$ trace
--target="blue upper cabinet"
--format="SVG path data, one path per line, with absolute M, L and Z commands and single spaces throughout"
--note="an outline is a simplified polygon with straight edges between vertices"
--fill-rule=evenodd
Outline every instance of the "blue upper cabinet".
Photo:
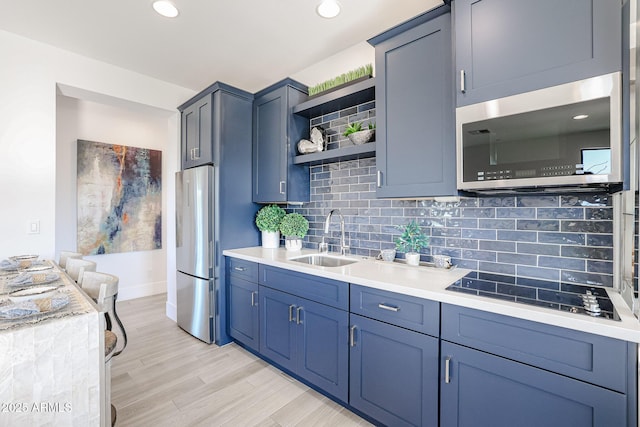
M 233 145 L 241 145 L 247 128 L 250 124 L 250 119 L 246 113 L 246 104 L 251 105 L 254 96 L 249 93 L 220 82 L 216 82 L 200 92 L 195 96 L 178 107 L 181 114 L 181 167 L 185 169 L 207 164 L 219 166 L 222 159 L 220 155 L 220 146 L 224 142 L 229 148 Z
M 453 69 L 450 10 L 448 6 L 440 6 L 368 41 L 375 46 L 377 130 L 376 134 L 377 193 L 377 197 L 418 197 L 456 195 Z
M 457 106 L 467 105 L 618 71 L 622 69 L 622 4 L 620 0 L 457 0 L 452 3 L 454 12 Z
M 309 165 L 294 163 L 298 140 L 309 137 L 309 120 L 304 117 L 292 114 L 292 107 L 307 99 L 307 87 L 290 79 L 285 79 L 255 94 L 253 109 L 253 201 L 257 203 L 284 202 L 309 202 Z
M 211 137 L 212 133 L 213 95 L 209 94 L 184 108 L 181 114 L 181 149 L 182 169 L 185 169 L 205 164 L 213 164 L 214 162 Z

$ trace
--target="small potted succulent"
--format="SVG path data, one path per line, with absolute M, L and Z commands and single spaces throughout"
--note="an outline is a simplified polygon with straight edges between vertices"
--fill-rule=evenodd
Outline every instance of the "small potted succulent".
M 262 233 L 262 247 L 271 249 L 279 247 L 280 241 L 280 224 L 286 213 L 282 208 L 274 204 L 273 204 L 262 207 L 257 213 L 255 221 L 257 227 Z
M 345 130 L 343 135 L 348 137 L 354 144 L 359 145 L 366 143 L 373 139 L 375 132 L 375 123 L 369 123 L 368 129 L 362 129 L 362 122 L 355 122 L 349 124 Z
M 415 221 L 412 221 L 408 224 L 400 229 L 403 231 L 401 235 L 395 239 L 396 249 L 405 253 L 405 258 L 408 265 L 419 265 L 421 248 L 426 248 L 429 244 L 429 237 L 423 233 L 420 227 Z
M 307 234 L 309 227 L 309 222 L 304 216 L 298 213 L 290 213 L 285 215 L 280 224 L 280 231 L 285 237 L 285 246 L 287 250 L 296 251 L 302 249 L 302 240 Z

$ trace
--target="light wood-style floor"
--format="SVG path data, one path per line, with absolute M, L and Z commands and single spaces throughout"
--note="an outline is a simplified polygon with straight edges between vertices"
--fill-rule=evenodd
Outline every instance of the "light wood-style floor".
M 129 344 L 121 355 L 112 360 L 112 403 L 117 407 L 117 426 L 235 426 L 361 426 L 370 424 L 364 420 L 234 344 L 219 347 L 203 343 L 184 332 L 172 321 L 165 316 L 166 294 L 117 302 L 118 312 L 129 335 Z

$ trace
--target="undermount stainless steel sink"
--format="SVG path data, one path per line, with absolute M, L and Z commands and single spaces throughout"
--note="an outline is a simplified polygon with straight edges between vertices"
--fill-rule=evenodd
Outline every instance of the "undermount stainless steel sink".
M 337 256 L 325 254 L 310 254 L 292 258 L 288 260 L 306 264 L 319 266 L 330 267 L 339 267 L 349 265 L 359 261 L 357 259 L 349 258 L 342 256 Z

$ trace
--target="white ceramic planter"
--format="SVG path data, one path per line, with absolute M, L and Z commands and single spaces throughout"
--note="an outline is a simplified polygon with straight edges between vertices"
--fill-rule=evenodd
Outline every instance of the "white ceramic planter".
M 275 249 L 279 247 L 280 243 L 280 232 L 278 231 L 274 232 L 262 231 L 262 247 L 266 249 Z
M 302 239 L 298 238 L 285 238 L 285 244 L 286 250 L 291 251 L 300 251 L 302 248 Z
M 407 265 L 409 265 L 418 266 L 420 261 L 420 254 L 415 252 L 409 252 L 405 254 L 405 257 Z

